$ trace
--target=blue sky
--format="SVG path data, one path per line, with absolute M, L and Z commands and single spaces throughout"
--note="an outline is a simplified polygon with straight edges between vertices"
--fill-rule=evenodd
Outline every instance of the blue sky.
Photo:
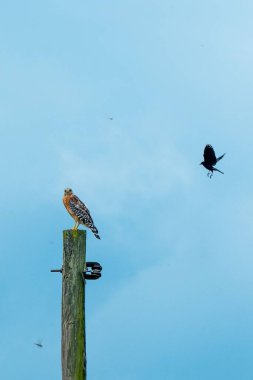
M 62 230 L 72 227 L 73 223 L 63 207 L 61 198 L 65 187 L 71 187 L 88 206 L 100 233 L 101 242 L 88 233 L 87 259 L 99 261 L 103 266 L 103 277 L 98 281 L 87 284 L 87 338 L 88 372 L 89 380 L 224 380 L 251 380 L 253 376 L 253 302 L 252 257 L 253 187 L 251 157 L 253 141 L 252 83 L 253 79 L 252 20 L 253 4 L 249 1 L 111 1 L 25 1 L 10 1 L 2 5 L 0 16 L 0 45 L 1 189 L 1 216 L 0 362 L 1 376 L 8 380 L 30 380 L 61 379 L 60 346 L 61 276 L 50 273 L 50 269 L 60 267 L 62 260 Z M 216 173 L 210 181 L 203 167 L 199 166 L 206 143 L 213 144 L 217 154 L 227 153 L 218 166 L 226 175 Z M 44 346 L 41 351 L 32 344 L 42 338 Z

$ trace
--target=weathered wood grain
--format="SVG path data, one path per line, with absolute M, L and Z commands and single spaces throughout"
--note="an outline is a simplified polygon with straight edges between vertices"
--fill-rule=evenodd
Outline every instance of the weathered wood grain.
M 84 285 L 81 273 L 84 269 L 86 257 L 86 231 L 82 230 L 72 231 L 74 230 L 65 230 L 63 233 L 63 259 L 62 282 L 62 380 L 86 380 L 86 371 L 85 326 L 85 292 Z

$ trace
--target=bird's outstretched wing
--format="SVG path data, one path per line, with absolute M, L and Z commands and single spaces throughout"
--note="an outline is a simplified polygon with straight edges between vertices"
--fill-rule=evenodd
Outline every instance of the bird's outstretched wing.
M 207 164 L 211 165 L 215 165 L 217 161 L 213 147 L 210 145 L 206 145 L 206 148 L 205 146 L 203 157 L 204 155 L 204 160 Z
M 223 155 L 218 158 L 217 157 L 217 162 L 223 158 L 225 154 L 225 152 Z

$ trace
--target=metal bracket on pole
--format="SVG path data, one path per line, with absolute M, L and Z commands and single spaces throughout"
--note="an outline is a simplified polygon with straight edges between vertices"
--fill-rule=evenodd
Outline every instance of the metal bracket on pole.
M 83 280 L 96 280 L 100 278 L 101 276 L 102 266 L 97 262 L 86 262 L 86 267 L 85 269 L 82 273 Z
M 54 269 L 50 270 L 50 272 L 57 272 L 62 273 L 62 269 Z

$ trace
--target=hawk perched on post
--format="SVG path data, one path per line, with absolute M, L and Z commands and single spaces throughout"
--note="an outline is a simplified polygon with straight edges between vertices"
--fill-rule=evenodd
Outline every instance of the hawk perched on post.
M 75 195 L 73 193 L 72 189 L 68 188 L 64 190 L 63 203 L 69 213 L 73 218 L 75 220 L 75 224 L 73 228 L 72 229 L 77 231 L 79 224 L 82 224 L 87 227 L 92 231 L 96 238 L 100 239 L 97 228 L 95 226 L 92 218 L 88 209 L 84 203 Z
M 215 168 L 214 167 L 218 161 L 222 159 L 224 157 L 225 153 L 221 156 L 217 158 L 216 157 L 213 147 L 210 145 L 206 145 L 203 156 L 204 156 L 204 161 L 202 161 L 200 165 L 202 165 L 208 170 L 208 174 L 207 175 L 211 178 L 213 174 L 213 171 L 217 171 L 223 174 L 224 174 L 223 172 Z

